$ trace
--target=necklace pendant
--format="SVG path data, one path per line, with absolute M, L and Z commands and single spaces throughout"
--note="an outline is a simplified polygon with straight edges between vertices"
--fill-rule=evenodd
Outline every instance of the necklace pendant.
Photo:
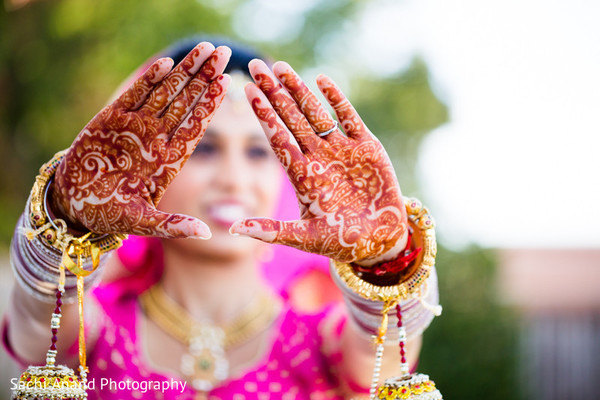
M 207 392 L 229 377 L 229 365 L 224 348 L 224 344 L 225 334 L 221 328 L 213 326 L 202 326 L 197 328 L 195 334 L 190 338 L 189 343 L 188 353 L 183 355 L 181 361 L 181 370 L 196 391 Z

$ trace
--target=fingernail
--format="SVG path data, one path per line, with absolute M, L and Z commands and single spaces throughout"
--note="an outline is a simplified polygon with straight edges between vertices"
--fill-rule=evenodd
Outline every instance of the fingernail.
M 236 228 L 239 228 L 242 224 L 244 220 L 243 219 L 241 220 L 236 221 L 230 226 L 229 231 L 229 233 L 233 236 L 240 236 L 240 233 L 236 232 Z
M 219 51 L 220 51 L 222 56 L 231 56 L 232 51 L 231 50 L 228 46 L 219 46 Z
M 209 233 L 201 234 L 199 233 L 195 235 L 188 236 L 187 238 L 189 239 L 193 239 L 208 240 L 212 237 L 212 233 L 211 232 L 207 232 Z
M 190 236 L 190 238 L 197 239 L 207 240 L 211 238 L 212 237 L 212 233 L 209 227 L 203 222 L 199 220 L 192 219 L 195 226 L 194 229 L 194 234 Z

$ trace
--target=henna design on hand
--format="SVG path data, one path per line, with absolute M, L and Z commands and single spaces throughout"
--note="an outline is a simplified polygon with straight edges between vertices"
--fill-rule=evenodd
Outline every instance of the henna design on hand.
M 251 218 L 236 222 L 230 232 L 250 236 L 266 242 L 283 244 L 345 262 L 356 262 L 368 266 L 395 258 L 406 245 L 408 233 L 407 217 L 400 190 L 391 162 L 382 145 L 364 124 L 354 108 L 331 79 L 321 74 L 317 79 L 319 88 L 334 110 L 345 133 L 338 129 L 321 139 L 317 133 L 326 131 L 334 126 L 333 118 L 287 63 L 279 62 L 273 66 L 274 75 L 263 62 L 257 60 L 250 62 L 250 69 L 256 84 L 247 84 L 246 89 L 247 96 L 276 154 L 286 171 L 291 182 L 295 188 L 301 210 L 301 219 L 296 221 L 279 221 L 263 218 Z
M 69 149 L 55 176 L 51 201 L 54 209 L 70 222 L 98 233 L 125 233 L 157 236 L 166 238 L 185 237 L 210 238 L 210 230 L 202 221 L 189 216 L 165 213 L 155 208 L 167 187 L 181 169 L 202 137 L 210 120 L 224 97 L 230 78 L 222 73 L 232 52 L 226 47 L 215 48 L 209 43 L 199 43 L 172 71 L 173 61 L 167 58 L 159 59 L 118 98 L 98 113 L 79 134 Z

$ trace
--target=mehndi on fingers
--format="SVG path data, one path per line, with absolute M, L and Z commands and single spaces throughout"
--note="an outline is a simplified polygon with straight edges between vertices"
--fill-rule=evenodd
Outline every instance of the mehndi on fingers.
M 338 140 L 321 139 L 308 121 L 312 120 L 315 125 L 332 128 L 332 118 L 323 116 L 322 105 L 306 92 L 306 87 L 292 70 L 279 63 L 278 74 L 283 83 L 276 81 L 274 75 L 267 71 L 264 63 L 254 61 L 249 64 L 257 85 L 247 88 L 248 98 L 274 150 L 296 191 L 302 221 L 274 221 L 267 219 L 249 219 L 235 223 L 230 231 L 273 243 L 288 245 L 305 251 L 328 256 L 339 261 L 363 263 L 369 265 L 391 260 L 405 248 L 408 233 L 405 212 L 400 191 L 391 162 L 379 141 L 357 122 L 352 125 L 354 130 L 350 139 L 337 131 L 326 136 L 339 135 Z M 349 118 L 360 121 L 353 108 L 342 106 L 338 117 L 342 123 Z M 338 99 L 345 104 L 345 97 L 332 86 L 329 97 Z M 320 124 L 319 118 L 330 122 Z
M 169 75 L 164 73 L 169 59 L 160 59 L 119 98 L 93 118 L 74 141 L 57 171 L 52 198 L 55 209 L 71 223 L 78 224 L 98 233 L 127 233 L 168 238 L 183 237 L 207 238 L 211 235 L 208 227 L 198 219 L 187 216 L 161 213 L 155 207 L 167 187 L 184 165 L 202 136 L 209 121 L 224 97 L 230 79 L 221 75 L 230 55 L 229 49 L 222 47 L 213 51 L 212 45 L 204 43 L 199 45 Z M 137 104 L 143 97 L 146 101 L 137 109 L 131 110 L 123 106 Z M 164 109 L 169 113 L 165 119 L 160 114 Z M 155 85 L 148 93 L 150 82 Z M 199 85 L 200 80 L 207 85 Z

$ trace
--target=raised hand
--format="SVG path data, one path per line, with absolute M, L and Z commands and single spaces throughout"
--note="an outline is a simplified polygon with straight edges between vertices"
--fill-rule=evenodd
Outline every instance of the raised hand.
M 82 226 L 96 233 L 126 233 L 170 238 L 179 237 L 207 238 L 211 236 L 209 228 L 201 221 L 185 215 L 164 213 L 155 208 L 168 185 L 181 169 L 203 135 L 209 122 L 224 96 L 230 79 L 222 74 L 232 52 L 226 47 L 215 48 L 209 43 L 199 43 L 173 70 L 173 61 L 168 58 L 159 59 L 118 98 L 98 113 L 83 129 L 72 144 L 56 173 L 53 185 L 51 201 L 54 211 L 73 224 Z
M 392 165 L 382 145 L 368 129 L 350 103 L 330 78 L 320 75 L 317 79 L 319 88 L 334 110 L 345 134 L 339 128 L 323 137 L 317 135 L 335 127 L 335 122 L 319 101 L 287 63 L 279 62 L 273 66 L 273 74 L 262 61 L 254 60 L 250 63 L 250 70 L 256 83 L 246 85 L 246 94 L 274 150 L 296 191 L 301 211 L 301 219 L 297 221 L 279 221 L 262 218 L 252 218 L 236 222 L 231 229 L 232 233 L 243 234 L 266 242 L 286 245 L 346 262 L 357 262 L 366 266 L 395 258 L 406 246 L 408 232 L 407 217 L 400 190 Z

